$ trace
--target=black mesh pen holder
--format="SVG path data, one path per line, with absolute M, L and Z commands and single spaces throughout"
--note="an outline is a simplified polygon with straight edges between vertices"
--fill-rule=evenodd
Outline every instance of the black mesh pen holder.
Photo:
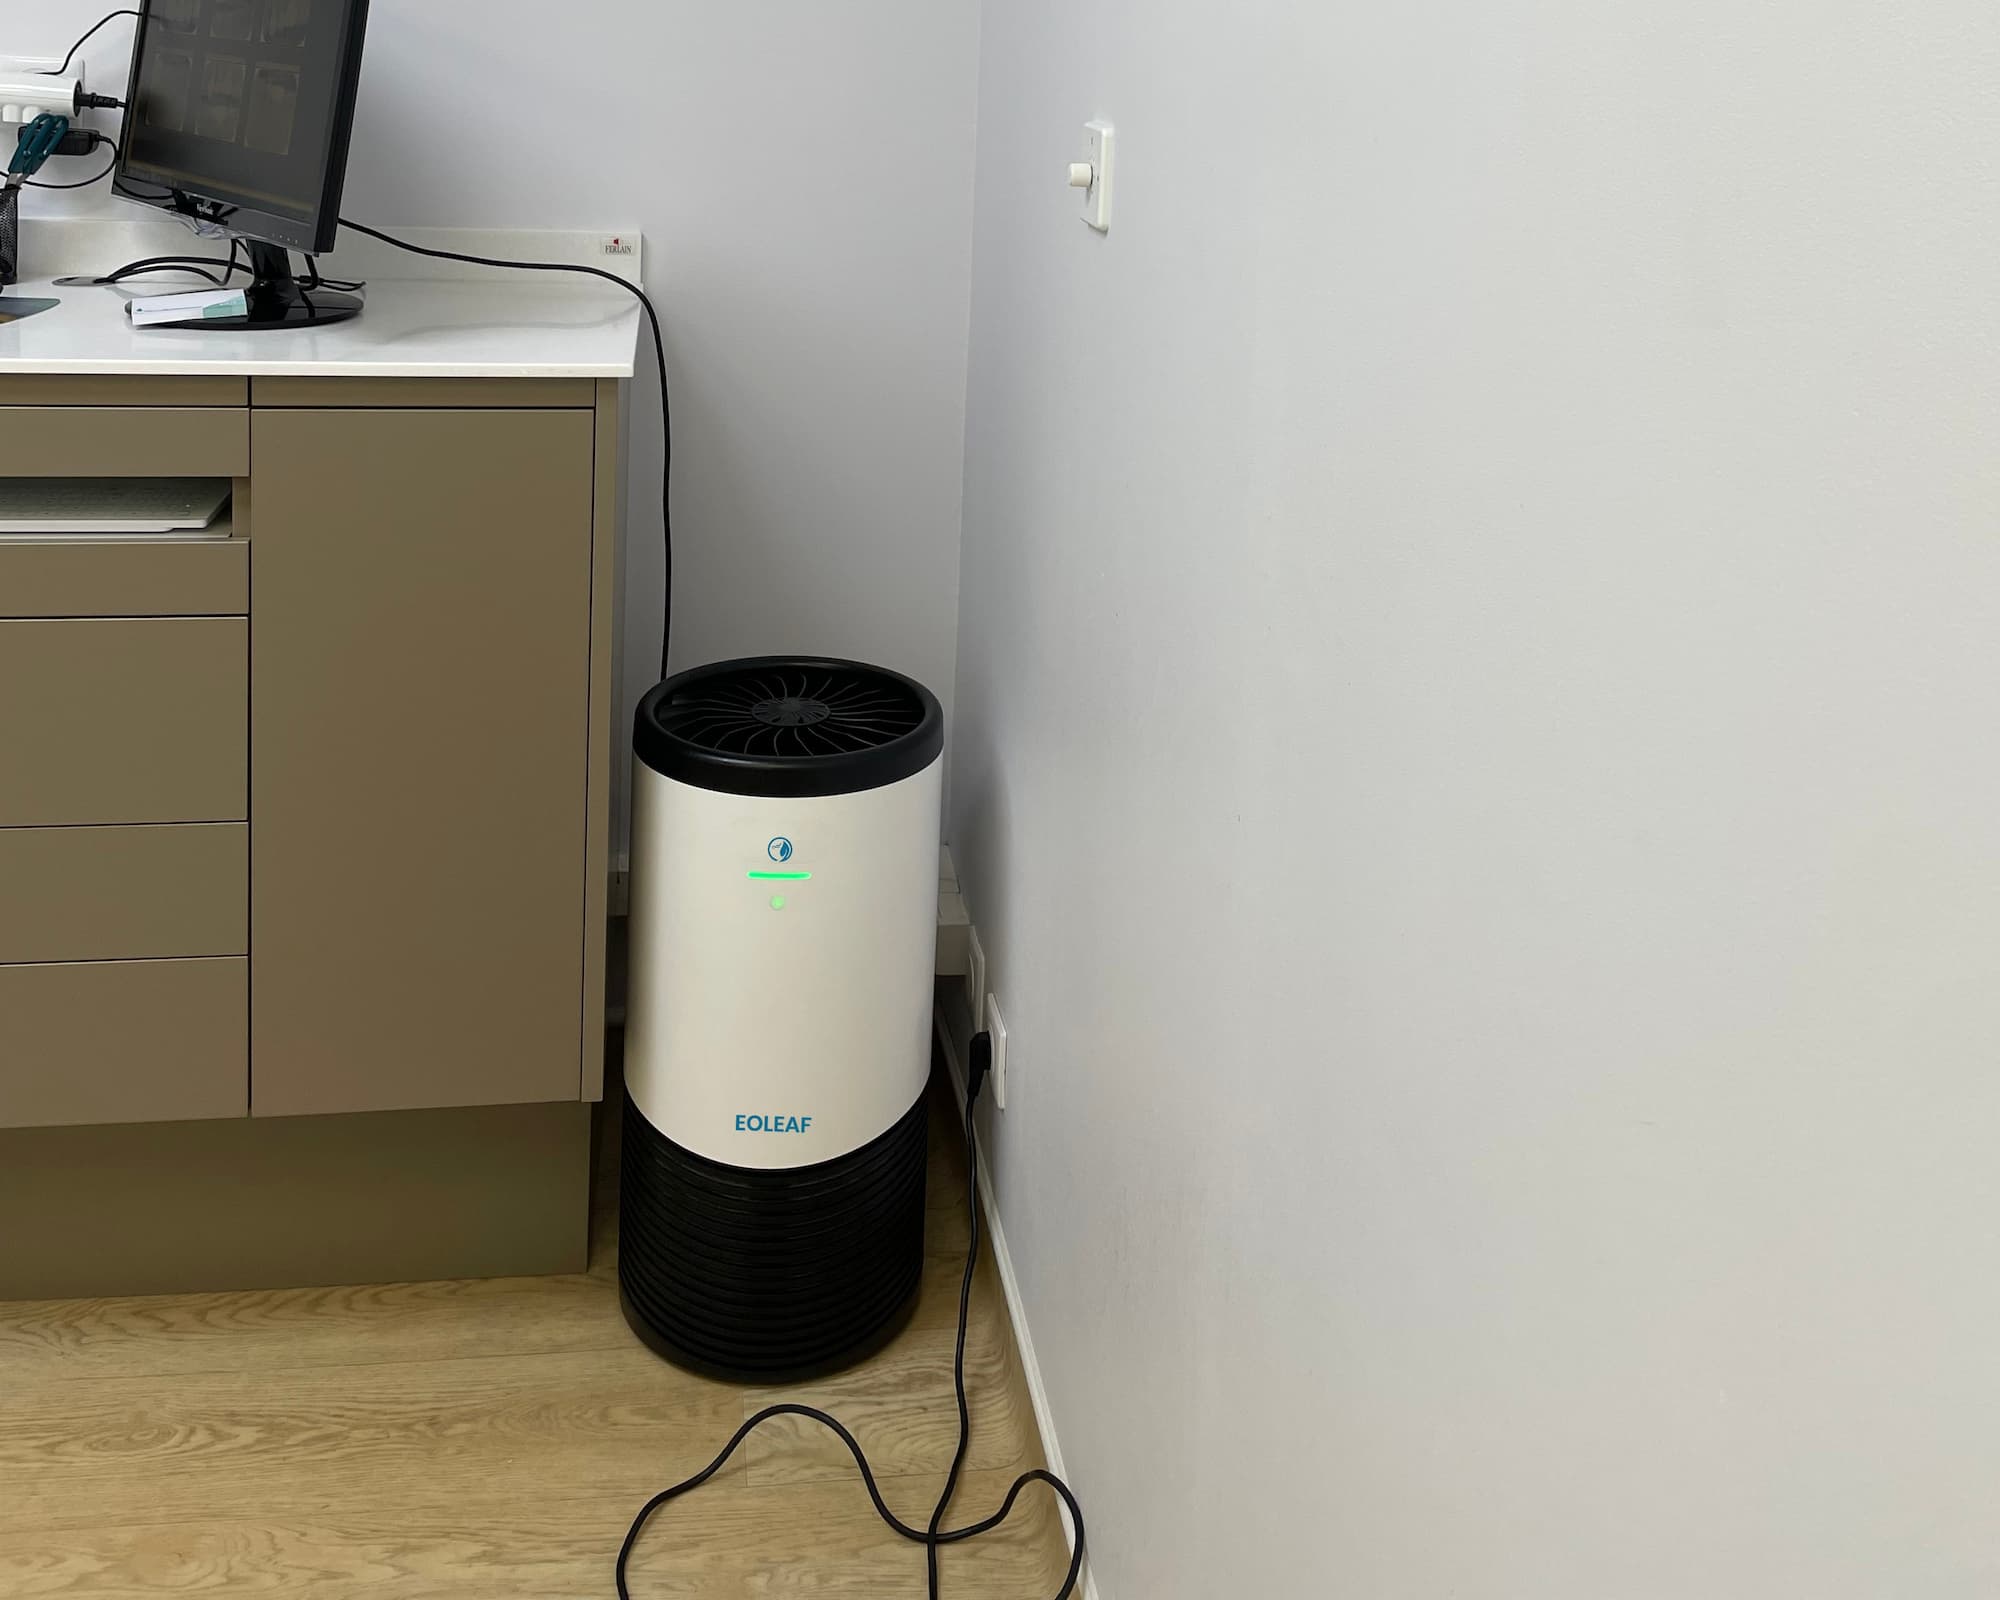
M 20 257 L 19 252 L 19 189 L 12 187 L 0 188 L 0 289 L 10 286 L 18 282 Z

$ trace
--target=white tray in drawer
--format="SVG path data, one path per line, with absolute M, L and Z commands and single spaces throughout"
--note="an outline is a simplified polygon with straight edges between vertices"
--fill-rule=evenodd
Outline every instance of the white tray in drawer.
M 0 478 L 0 538 L 30 538 L 186 535 L 209 531 L 231 498 L 232 482 L 221 478 Z M 227 525 L 216 536 L 227 537 Z

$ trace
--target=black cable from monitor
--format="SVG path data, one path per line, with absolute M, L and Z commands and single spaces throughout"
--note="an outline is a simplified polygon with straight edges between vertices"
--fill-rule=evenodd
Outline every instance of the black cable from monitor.
M 58 76 L 65 74 L 83 44 L 109 23 L 122 15 L 138 18 L 141 14 L 137 9 L 125 8 L 110 12 L 87 30 L 70 48 L 59 67 L 45 75 Z
M 671 411 L 661 323 L 655 307 L 643 288 L 609 271 L 587 265 L 502 259 L 417 245 L 342 216 L 339 226 L 418 256 L 512 270 L 567 273 L 598 278 L 634 296 L 646 314 L 655 351 L 661 394 L 663 455 L 661 492 L 663 571 L 660 676 L 666 678 L 672 624 L 673 558 L 670 500 L 672 453 Z
M 238 241 L 231 239 L 228 258 L 167 255 L 141 258 L 93 278 L 57 279 L 58 284 L 77 287 L 114 286 L 132 278 L 170 272 L 187 272 L 223 287 L 238 270 L 248 270 L 238 258 L 240 246 Z M 218 277 L 210 268 L 223 269 Z
M 186 272 L 205 279 L 218 286 L 224 286 L 237 264 L 229 259 L 207 257 L 154 257 L 132 262 L 95 278 L 57 281 L 66 284 L 72 282 L 77 286 L 114 286 L 133 278 L 171 272 Z M 218 275 L 209 268 L 222 268 L 222 275 Z
M 27 186 L 52 190 L 71 190 L 89 187 L 110 178 L 116 170 L 122 151 L 118 140 L 97 130 L 77 130 L 94 136 L 99 146 L 108 144 L 112 150 L 112 160 L 105 168 L 88 178 L 74 182 L 51 182 L 33 179 L 27 180 Z

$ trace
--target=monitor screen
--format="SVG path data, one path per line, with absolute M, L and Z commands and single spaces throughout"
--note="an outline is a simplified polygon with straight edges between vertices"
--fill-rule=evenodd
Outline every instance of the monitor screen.
M 119 187 L 129 198 L 171 203 L 170 190 L 192 197 L 201 213 L 248 236 L 310 252 L 331 248 L 346 157 L 365 21 L 366 0 L 146 0 L 135 48 Z

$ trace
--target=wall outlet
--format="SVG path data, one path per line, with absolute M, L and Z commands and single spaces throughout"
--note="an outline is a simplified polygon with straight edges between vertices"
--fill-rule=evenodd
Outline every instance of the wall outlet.
M 986 956 L 976 928 L 969 928 L 967 938 L 967 954 L 965 974 L 969 1013 L 976 1022 L 984 1013 L 987 979 L 987 967 Z
M 1006 1078 L 1005 1073 L 1008 1035 L 997 997 L 987 994 L 985 1004 L 985 1027 L 992 1039 L 992 1059 L 989 1081 L 993 1103 L 997 1109 L 1005 1111 L 1006 1103 Z

